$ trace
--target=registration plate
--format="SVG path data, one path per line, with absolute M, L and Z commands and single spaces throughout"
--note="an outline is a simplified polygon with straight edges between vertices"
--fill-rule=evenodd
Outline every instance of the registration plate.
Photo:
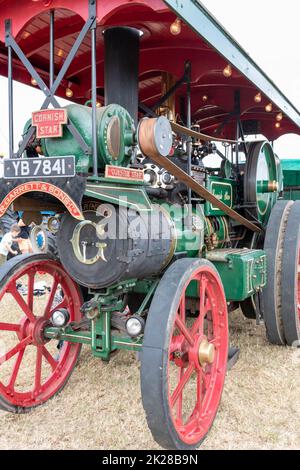
M 56 157 L 46 158 L 42 157 L 38 158 L 16 159 L 9 159 L 4 161 L 4 178 L 7 179 L 43 178 L 71 177 L 75 176 L 75 156 L 65 156 L 63 157 Z

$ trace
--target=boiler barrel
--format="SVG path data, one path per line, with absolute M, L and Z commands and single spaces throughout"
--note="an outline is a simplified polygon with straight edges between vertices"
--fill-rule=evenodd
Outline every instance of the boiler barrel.
M 127 110 L 118 105 L 112 104 L 98 109 L 97 110 L 97 128 L 98 150 L 98 169 L 103 170 L 107 164 L 121 166 L 127 166 L 130 160 L 134 138 L 135 129 L 133 120 Z M 42 149 L 45 156 L 67 156 L 74 155 L 76 158 L 76 171 L 79 173 L 87 173 L 93 167 L 92 155 L 85 155 L 80 145 L 66 126 L 63 126 L 63 136 L 59 138 L 42 139 Z M 69 121 L 71 121 L 87 145 L 92 148 L 92 108 L 85 106 L 73 104 L 66 107 Z
M 99 210 L 85 212 L 85 221 L 79 222 L 69 215 L 64 216 L 57 238 L 59 257 L 65 268 L 79 284 L 95 289 L 104 288 L 125 280 L 149 278 L 160 274 L 174 258 L 177 252 L 187 252 L 187 256 L 197 257 L 201 251 L 204 241 L 204 220 L 202 214 L 193 214 L 193 229 L 185 229 L 183 222 L 184 215 L 179 207 L 172 213 L 172 206 L 155 204 L 150 212 L 141 212 L 123 207 L 110 206 L 99 202 Z

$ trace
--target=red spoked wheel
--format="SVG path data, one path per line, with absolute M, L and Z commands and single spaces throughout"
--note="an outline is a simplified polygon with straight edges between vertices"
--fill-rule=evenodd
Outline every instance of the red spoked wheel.
M 141 378 L 142 399 L 149 426 L 155 440 L 164 448 L 187 450 L 197 448 L 206 436 L 213 423 L 220 403 L 227 367 L 228 345 L 228 329 L 227 306 L 221 279 L 213 265 L 205 260 L 182 259 L 176 262 L 167 270 L 158 287 L 151 305 L 146 324 L 142 355 Z M 196 314 L 192 317 L 187 316 L 187 307 L 191 303 L 190 298 L 192 291 L 196 297 L 194 303 Z
M 8 261 L 0 270 L 0 407 L 5 410 L 18 413 L 27 411 L 47 401 L 62 389 L 74 368 L 82 345 L 65 342 L 61 345 L 57 340 L 49 340 L 44 337 L 43 333 L 54 311 L 59 308 L 67 309 L 70 317 L 70 321 L 80 321 L 81 317 L 80 307 L 82 302 L 80 289 L 64 270 L 60 263 L 46 254 L 20 256 Z

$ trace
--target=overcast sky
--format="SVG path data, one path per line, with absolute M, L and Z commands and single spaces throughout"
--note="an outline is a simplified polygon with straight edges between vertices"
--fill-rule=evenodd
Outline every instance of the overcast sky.
M 300 109 L 300 55 L 298 50 L 299 36 L 300 3 L 296 0 L 252 0 L 248 2 L 240 0 L 203 0 L 204 4 L 245 49 L 282 90 L 298 109 Z M 15 133 L 17 142 L 21 135 L 24 124 L 30 116 L 31 111 L 39 109 L 43 99 L 41 92 L 26 86 L 16 83 L 14 87 L 15 99 Z M 7 80 L 0 76 L 0 113 L 1 117 L 0 134 L 0 152 L 8 153 L 8 125 Z M 288 157 L 300 157 L 300 136 L 289 136 L 279 139 L 276 149 L 281 158 Z

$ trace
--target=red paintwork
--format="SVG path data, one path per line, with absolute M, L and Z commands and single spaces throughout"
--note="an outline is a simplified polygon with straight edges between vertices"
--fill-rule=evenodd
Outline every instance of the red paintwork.
M 125 25 L 137 27 L 145 32 L 141 42 L 140 81 L 140 99 L 150 107 L 161 94 L 161 71 L 172 72 L 178 78 L 182 76 L 185 60 L 192 61 L 192 109 L 194 122 L 198 121 L 203 131 L 210 133 L 217 129 L 224 119 L 233 110 L 235 90 L 240 90 L 241 100 L 242 120 L 257 119 L 261 122 L 261 131 L 271 141 L 286 133 L 294 132 L 299 133 L 298 127 L 286 117 L 282 122 L 280 130 L 275 128 L 275 117 L 279 110 L 275 108 L 272 113 L 266 113 L 264 107 L 269 102 L 264 96 L 261 105 L 254 104 L 254 97 L 258 91 L 245 77 L 234 70 L 232 78 L 224 78 L 222 71 L 227 64 L 221 56 L 207 45 L 200 37 L 187 26 L 183 25 L 181 34 L 175 37 L 170 34 L 170 25 L 176 17 L 162 0 L 107 0 L 98 2 L 98 46 L 97 55 L 99 100 L 103 99 L 104 80 L 103 75 L 103 31 L 106 27 L 114 25 Z M 15 2 L 8 0 L 0 0 L 0 74 L 7 75 L 6 49 L 3 43 L 5 39 L 4 30 L 4 19 L 9 18 L 13 19 L 13 30 L 21 47 L 45 80 L 48 80 L 49 58 L 49 8 L 56 8 L 56 51 L 55 64 L 58 71 L 71 46 L 88 15 L 87 0 L 37 0 L 19 0 Z M 69 70 L 66 79 L 58 91 L 58 95 L 65 96 L 65 90 L 70 81 L 74 93 L 73 100 L 82 104 L 90 98 L 90 40 L 86 38 Z M 14 78 L 24 83 L 30 84 L 30 77 L 16 58 L 14 65 Z M 235 121 L 224 128 L 222 136 L 235 138 Z M 177 109 L 180 110 L 181 98 L 185 96 L 184 85 L 177 93 Z M 208 101 L 204 103 L 202 97 L 208 96 Z
M 116 166 L 106 165 L 105 170 L 105 178 L 112 179 L 129 180 L 139 182 L 143 182 L 144 180 L 144 172 L 141 170 L 132 169 L 128 168 L 120 167 Z
M 42 182 L 31 182 L 29 181 L 18 186 L 8 193 L 6 197 L 1 201 L 0 208 L 0 218 L 4 215 L 11 204 L 22 195 L 32 192 L 41 192 L 49 194 L 59 200 L 66 208 L 71 215 L 75 218 L 79 220 L 83 220 L 84 218 L 80 209 L 74 201 L 62 190 L 56 186 L 50 183 Z
M 180 438 L 185 444 L 193 446 L 203 439 L 209 431 L 218 409 L 222 393 L 227 367 L 228 345 L 228 319 L 226 301 L 221 281 L 212 268 L 208 266 L 202 266 L 189 280 L 182 292 L 177 313 L 174 324 L 169 349 L 169 364 L 168 368 L 169 376 L 169 405 L 173 423 Z M 199 315 L 190 326 L 186 321 L 186 290 L 191 282 L 197 282 L 199 291 Z M 199 362 L 199 347 L 204 338 L 215 346 L 215 355 L 213 363 L 202 368 Z M 174 366 L 177 366 L 178 381 L 174 383 L 170 378 L 172 369 L 175 374 Z M 184 402 L 189 398 L 189 406 Z
M 39 405 L 47 401 L 61 389 L 75 366 L 80 351 L 81 345 L 73 343 L 65 342 L 59 353 L 59 358 L 54 358 L 47 348 L 48 341 L 43 338 L 42 330 L 54 311 L 53 306 L 54 295 L 60 283 L 64 296 L 63 301 L 55 308 L 67 308 L 70 315 L 70 321 L 80 321 L 81 317 L 80 308 L 82 301 L 80 289 L 66 273 L 58 262 L 48 259 L 43 261 L 35 261 L 24 265 L 12 276 L 5 283 L 0 292 L 0 301 L 5 296 L 13 298 L 15 303 L 14 312 L 22 312 L 19 323 L 13 324 L 0 322 L 0 331 L 11 332 L 10 340 L 14 339 L 14 347 L 10 341 L 5 353 L 1 352 L 0 365 L 4 364 L 11 358 L 15 358 L 10 366 L 10 378 L 4 383 L 0 380 L 0 397 L 8 404 L 17 407 L 28 408 Z M 41 272 L 46 276 L 47 284 L 52 277 L 52 288 L 43 313 L 40 317 L 35 316 L 33 291 L 34 287 L 34 277 L 36 272 Z M 27 296 L 23 296 L 16 290 L 16 282 L 22 279 L 22 284 L 26 283 L 28 290 Z M 33 354 L 28 354 L 28 349 L 35 350 Z M 32 376 L 32 383 L 27 379 Z M 47 363 L 48 369 L 44 368 Z
M 63 129 L 62 125 L 67 123 L 68 118 L 66 109 L 51 109 L 38 111 L 32 113 L 32 126 L 36 127 L 36 136 L 39 140 L 39 138 L 51 138 L 62 137 L 63 133 Z

